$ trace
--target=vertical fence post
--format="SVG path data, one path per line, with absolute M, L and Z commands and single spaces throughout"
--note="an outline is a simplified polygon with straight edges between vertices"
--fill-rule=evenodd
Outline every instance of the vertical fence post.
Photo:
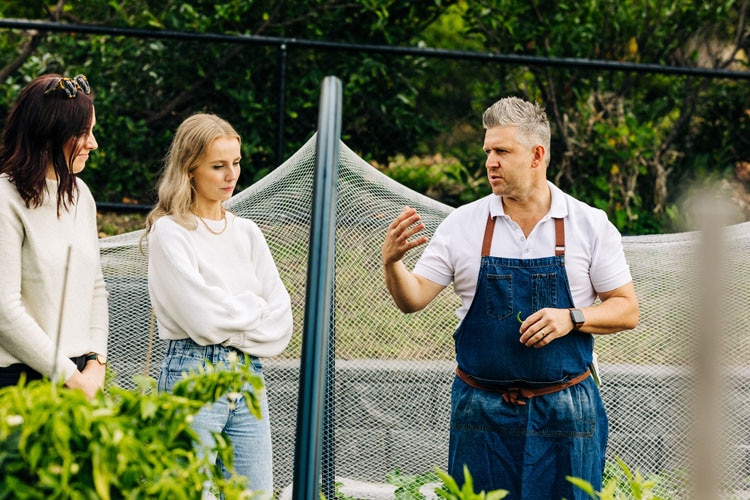
M 341 82 L 337 77 L 329 76 L 323 80 L 320 104 L 312 204 L 306 296 L 304 319 L 295 452 L 293 498 L 297 500 L 319 499 L 324 405 L 330 338 L 329 334 L 332 328 L 333 287 L 335 275 L 335 241 L 338 164 L 341 123 L 342 89 Z
M 321 480 L 321 490 L 327 499 L 333 500 L 335 496 L 335 392 L 335 353 L 336 343 L 335 326 L 336 322 L 335 307 L 336 290 L 334 277 L 332 288 L 331 315 L 329 334 L 328 359 L 326 365 L 326 374 L 323 412 L 324 412 L 322 435 Z
M 693 491 L 692 498 L 696 500 L 710 500 L 721 498 L 722 460 L 726 447 L 724 408 L 725 400 L 724 366 L 721 353 L 726 349 L 726 327 L 722 311 L 724 307 L 724 261 L 724 228 L 733 221 L 732 207 L 719 194 L 709 190 L 696 197 L 694 209 L 695 224 L 700 233 L 696 286 L 694 291 L 697 311 L 695 339 L 695 353 L 694 422 L 693 469 L 692 473 Z
M 285 118 L 286 96 L 287 68 L 287 57 L 288 49 L 286 43 L 281 43 L 278 48 L 278 91 L 277 104 L 276 163 L 273 167 L 277 167 L 283 163 L 284 159 L 284 140 Z

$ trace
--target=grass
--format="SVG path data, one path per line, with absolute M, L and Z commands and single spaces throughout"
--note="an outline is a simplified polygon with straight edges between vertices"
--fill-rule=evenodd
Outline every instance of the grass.
M 146 214 L 136 213 L 104 212 L 97 212 L 97 219 L 98 233 L 100 238 L 118 235 L 137 230 L 143 229 L 145 224 Z

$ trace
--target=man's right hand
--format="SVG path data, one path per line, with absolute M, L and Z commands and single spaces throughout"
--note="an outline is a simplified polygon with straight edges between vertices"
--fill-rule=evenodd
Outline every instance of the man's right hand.
M 416 210 L 407 206 L 402 212 L 389 226 L 382 249 L 382 255 L 386 285 L 394 301 L 401 311 L 408 313 L 417 311 L 422 309 L 445 287 L 408 271 L 402 260 L 407 251 L 424 244 L 429 240 L 424 236 L 409 239 L 426 228 Z
M 412 240 L 408 239 L 426 228 L 421 221 L 421 216 L 417 213 L 416 209 L 406 206 L 398 217 L 389 225 L 382 248 L 382 256 L 384 267 L 401 260 L 407 252 L 411 249 L 424 244 L 428 241 L 427 237 L 422 236 Z

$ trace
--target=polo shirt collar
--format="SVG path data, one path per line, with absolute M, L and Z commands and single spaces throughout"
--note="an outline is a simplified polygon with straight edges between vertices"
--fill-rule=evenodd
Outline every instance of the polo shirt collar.
M 565 218 L 568 214 L 568 208 L 563 191 L 551 182 L 547 181 L 549 187 L 551 192 L 551 207 L 548 216 L 554 218 Z

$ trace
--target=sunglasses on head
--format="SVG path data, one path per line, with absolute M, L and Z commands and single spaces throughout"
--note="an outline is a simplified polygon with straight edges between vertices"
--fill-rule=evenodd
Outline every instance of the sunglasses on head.
M 70 99 L 75 98 L 80 91 L 88 95 L 91 91 L 89 84 L 85 75 L 80 74 L 72 78 L 63 77 L 53 80 L 46 89 L 44 93 L 45 96 L 59 91 L 64 93 Z

